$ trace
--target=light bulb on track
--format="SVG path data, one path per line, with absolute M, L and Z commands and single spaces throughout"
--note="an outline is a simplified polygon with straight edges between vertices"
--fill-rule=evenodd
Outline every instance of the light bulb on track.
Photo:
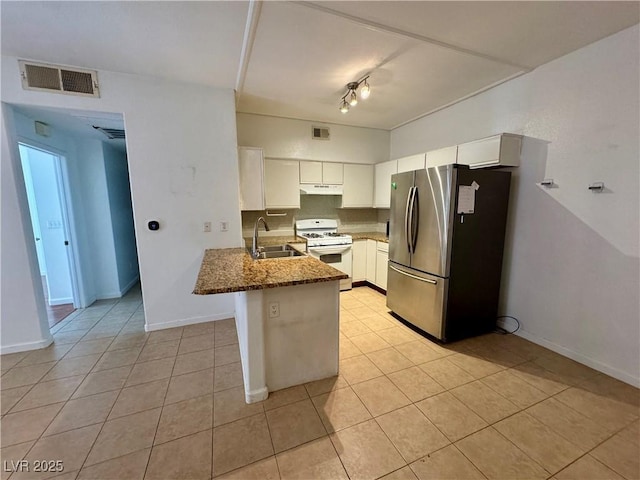
M 357 95 L 354 89 L 353 91 L 352 89 L 349 102 L 349 105 L 353 106 L 357 105 L 358 101 Z
M 370 77 L 368 75 L 357 82 L 351 82 L 346 85 L 347 91 L 341 98 L 340 112 L 344 114 L 348 113 L 350 107 L 356 106 L 358 103 L 358 89 L 360 88 L 360 96 L 363 100 L 370 96 L 370 87 L 366 80 Z M 362 88 L 359 87 L 363 84 Z
M 370 95 L 371 90 L 369 85 L 366 81 L 366 79 L 365 78 L 364 84 L 361 89 L 360 92 L 360 96 L 363 100 L 367 99 Z

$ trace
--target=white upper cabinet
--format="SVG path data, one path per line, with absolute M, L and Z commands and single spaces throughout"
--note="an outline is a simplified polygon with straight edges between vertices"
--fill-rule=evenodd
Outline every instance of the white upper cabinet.
M 455 164 L 457 161 L 458 146 L 453 146 L 431 151 L 426 153 L 426 168 L 436 167 L 444 165 Z
M 260 148 L 246 147 L 238 147 L 239 169 L 240 210 L 265 210 L 264 185 L 264 171 L 263 150 Z
M 300 208 L 300 174 L 299 161 L 293 160 L 265 159 L 264 166 L 265 208 L 278 208 L 283 209 Z
M 300 183 L 305 184 L 322 184 L 322 162 L 316 161 L 300 161 Z
M 425 154 L 423 153 L 421 154 L 413 155 L 397 159 L 397 173 L 399 173 L 421 169 L 425 169 Z
M 310 184 L 339 185 L 343 184 L 343 164 L 339 163 L 312 161 L 300 161 L 300 184 Z
M 464 144 L 458 145 L 458 153 L 457 162 L 461 164 L 467 165 L 471 168 L 479 168 L 491 166 L 519 166 L 520 160 L 521 136 L 512 134 L 501 134 Z
M 344 172 L 343 163 L 322 162 L 322 183 L 332 185 L 339 185 L 343 184 L 344 178 Z
M 344 164 L 344 177 L 342 203 L 342 208 L 371 208 L 373 203 L 374 166 L 366 164 Z
M 398 173 L 398 164 L 397 160 L 386 161 L 375 165 L 375 192 L 374 207 L 379 208 L 390 208 L 391 176 L 396 173 Z

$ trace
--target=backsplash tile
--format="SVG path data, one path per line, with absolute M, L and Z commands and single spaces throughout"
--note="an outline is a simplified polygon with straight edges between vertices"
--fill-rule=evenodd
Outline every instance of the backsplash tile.
M 301 209 L 274 210 L 270 213 L 286 213 L 286 216 L 267 216 L 265 211 L 242 211 L 242 220 L 243 236 L 252 236 L 256 219 L 260 216 L 264 216 L 271 230 L 265 233 L 261 228 L 260 236 L 291 234 L 294 229 L 294 222 L 301 219 L 318 218 L 338 219 L 338 230 L 349 232 L 365 232 L 369 231 L 384 232 L 389 215 L 389 209 L 360 208 L 356 209 L 340 209 L 341 197 L 337 196 L 311 195 L 302 195 L 301 200 Z

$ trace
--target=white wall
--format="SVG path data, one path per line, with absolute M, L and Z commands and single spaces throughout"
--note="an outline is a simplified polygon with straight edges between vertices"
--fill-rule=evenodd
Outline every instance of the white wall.
M 78 227 L 85 229 L 88 239 L 88 243 L 91 247 L 84 259 L 91 267 L 93 274 L 94 285 L 97 298 L 116 298 L 120 296 L 120 290 L 116 260 L 115 249 L 103 152 L 102 142 L 94 139 L 77 139 L 76 144 L 77 166 L 81 183 L 75 185 L 80 191 L 84 212 L 84 224 Z
M 640 359 L 639 174 L 639 27 L 635 26 L 547 64 L 526 75 L 465 101 L 394 130 L 391 134 L 391 157 L 395 158 L 456 144 L 502 132 L 525 134 L 521 167 L 516 170 L 511 201 L 501 304 L 501 313 L 515 316 L 521 320 L 523 336 L 632 384 L 640 385 Z M 608 192 L 600 194 L 588 192 L 587 185 L 604 180 Z M 534 183 L 552 177 L 560 188 L 543 190 Z
M 16 58 L 2 57 L 2 98 L 3 102 L 92 111 L 118 112 L 124 114 L 141 280 L 147 326 L 149 330 L 177 325 L 230 317 L 234 310 L 233 297 L 229 295 L 195 296 L 192 292 L 204 249 L 241 246 L 241 229 L 238 198 L 238 176 L 234 100 L 234 91 L 171 82 L 103 71 L 99 72 L 102 97 L 97 99 L 22 90 Z M 229 222 L 229 232 L 202 233 L 203 221 L 210 221 L 217 226 L 221 220 Z M 20 269 L 7 272 L 2 264 L 2 275 L 11 278 L 29 276 L 25 265 Z M 29 292 L 14 298 L 15 302 L 36 304 Z M 152 219 L 160 221 L 161 229 L 155 233 L 147 230 L 147 222 Z M 16 317 L 3 315 L 2 322 L 12 323 L 18 321 Z
M 335 162 L 375 164 L 389 159 L 389 150 L 390 132 L 382 130 L 331 124 L 251 114 L 237 113 L 238 145 L 264 148 L 265 157 Z M 330 140 L 312 140 L 312 126 L 330 127 Z
M 32 235 L 26 194 L 23 182 L 12 110 L 3 104 L 2 109 L 1 149 L 0 164 L 1 208 L 0 238 L 2 247 L 0 253 L 0 354 L 45 347 L 53 341 L 49 330 L 43 293 Z
M 129 183 L 128 162 L 125 152 L 103 142 L 102 144 L 111 222 L 119 291 L 120 295 L 124 294 L 139 279 L 138 261 L 137 256 L 131 195 Z

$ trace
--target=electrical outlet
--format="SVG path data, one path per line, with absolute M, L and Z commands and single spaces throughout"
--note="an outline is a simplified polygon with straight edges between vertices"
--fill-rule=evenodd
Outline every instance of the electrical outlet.
M 228 230 L 228 222 L 226 221 L 221 221 L 220 224 L 220 231 L 223 232 L 227 232 Z
M 211 222 L 204 222 L 203 226 L 203 230 L 206 234 L 207 233 L 212 231 L 212 226 Z
M 280 313 L 279 306 L 279 302 L 273 302 L 269 304 L 269 318 L 275 318 L 279 317 Z

